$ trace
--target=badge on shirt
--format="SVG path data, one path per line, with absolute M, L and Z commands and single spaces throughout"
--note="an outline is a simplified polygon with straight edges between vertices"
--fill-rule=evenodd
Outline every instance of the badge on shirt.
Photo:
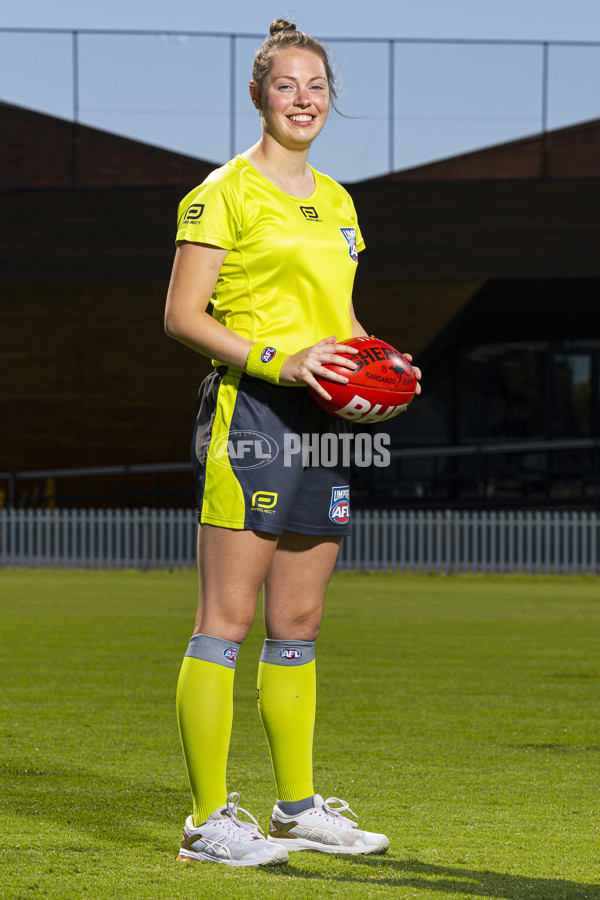
M 349 254 L 352 260 L 358 263 L 358 255 L 356 239 L 356 229 L 353 227 L 341 227 L 340 230 L 348 243 L 349 247 Z

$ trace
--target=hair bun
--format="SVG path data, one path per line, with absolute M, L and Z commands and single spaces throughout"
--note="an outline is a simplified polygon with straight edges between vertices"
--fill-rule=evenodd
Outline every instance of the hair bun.
M 273 35 L 279 32 L 286 31 L 296 31 L 296 25 L 282 19 L 274 20 L 270 27 L 270 34 Z

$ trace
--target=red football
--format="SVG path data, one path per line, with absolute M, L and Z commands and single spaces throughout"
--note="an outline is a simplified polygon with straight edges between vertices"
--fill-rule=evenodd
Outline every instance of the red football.
M 353 360 L 359 366 L 354 372 L 335 365 L 328 365 L 324 367 L 349 378 L 348 384 L 340 384 L 317 376 L 317 380 L 332 397 L 331 401 L 326 401 L 309 388 L 312 396 L 323 409 L 339 418 L 366 424 L 384 421 L 397 415 L 405 410 L 414 397 L 417 381 L 413 368 L 404 356 L 385 341 L 372 337 L 357 337 L 337 342 L 357 348 L 355 355 L 341 354 Z

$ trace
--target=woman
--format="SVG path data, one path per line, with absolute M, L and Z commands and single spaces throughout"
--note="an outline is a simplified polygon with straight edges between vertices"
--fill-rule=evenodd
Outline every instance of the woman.
M 346 526 L 330 515 L 336 490 L 348 492 L 348 472 L 341 468 L 308 468 L 281 452 L 287 434 L 345 431 L 346 424 L 324 413 L 310 397 L 306 384 L 328 399 L 316 376 L 347 382 L 322 367 L 330 362 L 351 370 L 355 365 L 340 354 L 351 350 L 334 337 L 366 335 L 353 312 L 351 295 L 358 252 L 364 248 L 352 202 L 344 188 L 306 165 L 310 146 L 323 128 L 335 91 L 334 77 L 322 44 L 279 19 L 256 56 L 249 94 L 260 115 L 263 135 L 257 144 L 209 176 L 180 205 L 176 254 L 165 314 L 166 333 L 213 360 L 216 368 L 200 388 L 192 450 L 199 508 L 199 603 L 195 629 L 182 667 L 177 694 L 178 723 L 193 796 L 193 815 L 187 819 L 179 860 L 209 860 L 234 865 L 260 865 L 286 862 L 289 850 L 309 849 L 348 854 L 382 852 L 390 845 L 386 836 L 362 831 L 341 813 L 349 808 L 343 801 L 326 802 L 313 790 L 312 745 L 315 709 L 314 643 L 319 631 L 325 593 Z M 266 638 L 258 673 L 258 705 L 271 756 L 279 796 L 266 840 L 255 823 L 238 819 L 238 793 L 226 794 L 226 766 L 232 719 L 233 680 L 237 653 L 252 624 L 261 587 L 263 591 Z

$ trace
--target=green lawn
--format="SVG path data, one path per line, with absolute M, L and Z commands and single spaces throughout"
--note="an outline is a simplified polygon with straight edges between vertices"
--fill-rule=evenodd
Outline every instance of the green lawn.
M 349 859 L 304 853 L 293 855 L 288 866 L 259 870 L 175 863 L 182 825 L 191 808 L 174 715 L 175 684 L 194 617 L 195 577 L 190 573 L 0 572 L 0 705 L 0 898 L 146 898 L 170 900 L 227 897 L 345 898 L 559 900 L 600 897 L 600 583 L 598 579 L 336 575 L 328 596 L 326 619 L 318 645 L 319 699 L 316 740 L 316 785 L 318 792 L 347 799 L 364 827 L 388 832 L 392 846 L 385 856 Z M 263 634 L 259 621 L 239 657 L 236 676 L 236 709 L 229 773 L 230 788 L 241 790 L 242 802 L 266 828 L 274 793 L 267 749 L 255 706 L 255 674 Z

